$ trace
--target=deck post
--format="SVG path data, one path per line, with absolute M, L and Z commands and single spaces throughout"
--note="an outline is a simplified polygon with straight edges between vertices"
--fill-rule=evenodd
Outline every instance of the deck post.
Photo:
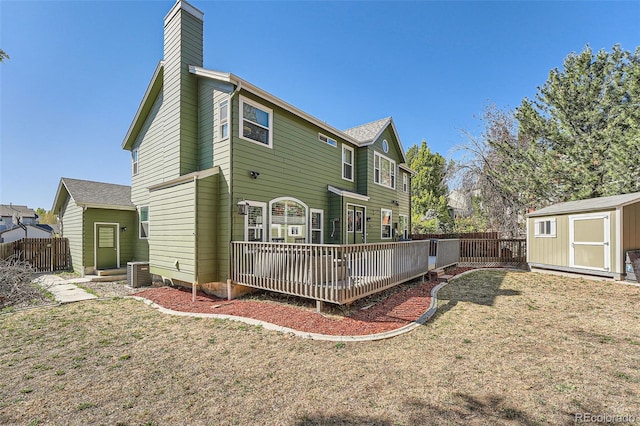
M 228 300 L 232 300 L 232 293 L 231 295 L 232 289 L 232 281 L 231 279 L 227 279 L 227 298 Z
M 320 300 L 316 300 L 316 310 L 318 313 L 322 313 L 324 309 L 324 302 Z

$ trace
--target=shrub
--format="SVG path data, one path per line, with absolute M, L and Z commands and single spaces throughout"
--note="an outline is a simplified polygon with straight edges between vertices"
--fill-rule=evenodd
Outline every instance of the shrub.
M 28 305 L 46 299 L 43 289 L 31 282 L 34 276 L 34 270 L 31 265 L 14 257 L 10 258 L 0 260 L 0 309 L 18 305 Z

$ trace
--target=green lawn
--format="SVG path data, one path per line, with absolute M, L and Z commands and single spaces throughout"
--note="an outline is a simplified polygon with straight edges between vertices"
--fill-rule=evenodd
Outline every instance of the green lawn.
M 640 418 L 640 287 L 522 272 L 480 271 L 461 277 L 441 290 L 438 313 L 424 326 L 402 336 L 384 341 L 347 344 L 304 340 L 235 322 L 165 316 L 137 301 L 126 299 L 95 301 L 0 315 L 0 424 L 107 424 L 111 425 L 240 424 L 302 425 L 307 424 L 417 425 L 426 424 L 573 424 L 575 412 Z

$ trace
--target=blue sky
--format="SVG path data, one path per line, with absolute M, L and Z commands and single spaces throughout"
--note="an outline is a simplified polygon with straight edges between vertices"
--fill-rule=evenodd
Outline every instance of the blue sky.
M 192 4 L 204 12 L 204 67 L 231 72 L 340 129 L 344 129 L 392 115 L 405 149 L 426 139 L 431 149 L 449 158 L 453 146 L 466 142 L 461 130 L 477 135 L 482 131 L 478 117 L 490 102 L 504 109 L 516 108 L 524 97 L 533 97 L 553 67 L 560 67 L 567 54 L 580 51 L 589 43 L 594 50 L 609 49 L 618 42 L 627 51 L 640 46 L 640 2 L 479 2 L 364 2 L 220 2 L 191 0 Z M 61 176 L 130 185 L 130 156 L 120 146 L 156 65 L 162 57 L 163 18 L 175 1 L 0 1 L 0 45 L 12 58 L 0 66 L 0 202 L 50 209 Z

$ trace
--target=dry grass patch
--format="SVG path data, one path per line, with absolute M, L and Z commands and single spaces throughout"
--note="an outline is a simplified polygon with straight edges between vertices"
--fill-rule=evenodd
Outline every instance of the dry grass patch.
M 139 302 L 128 299 L 93 301 L 0 316 L 0 424 L 266 424 L 270 425 L 335 424 L 407 425 L 430 424 L 573 424 L 573 414 L 581 412 L 640 416 L 640 288 L 530 273 L 483 271 L 461 277 L 441 290 L 439 312 L 426 325 L 400 337 L 380 342 L 339 344 L 304 340 L 231 321 L 165 316 Z

